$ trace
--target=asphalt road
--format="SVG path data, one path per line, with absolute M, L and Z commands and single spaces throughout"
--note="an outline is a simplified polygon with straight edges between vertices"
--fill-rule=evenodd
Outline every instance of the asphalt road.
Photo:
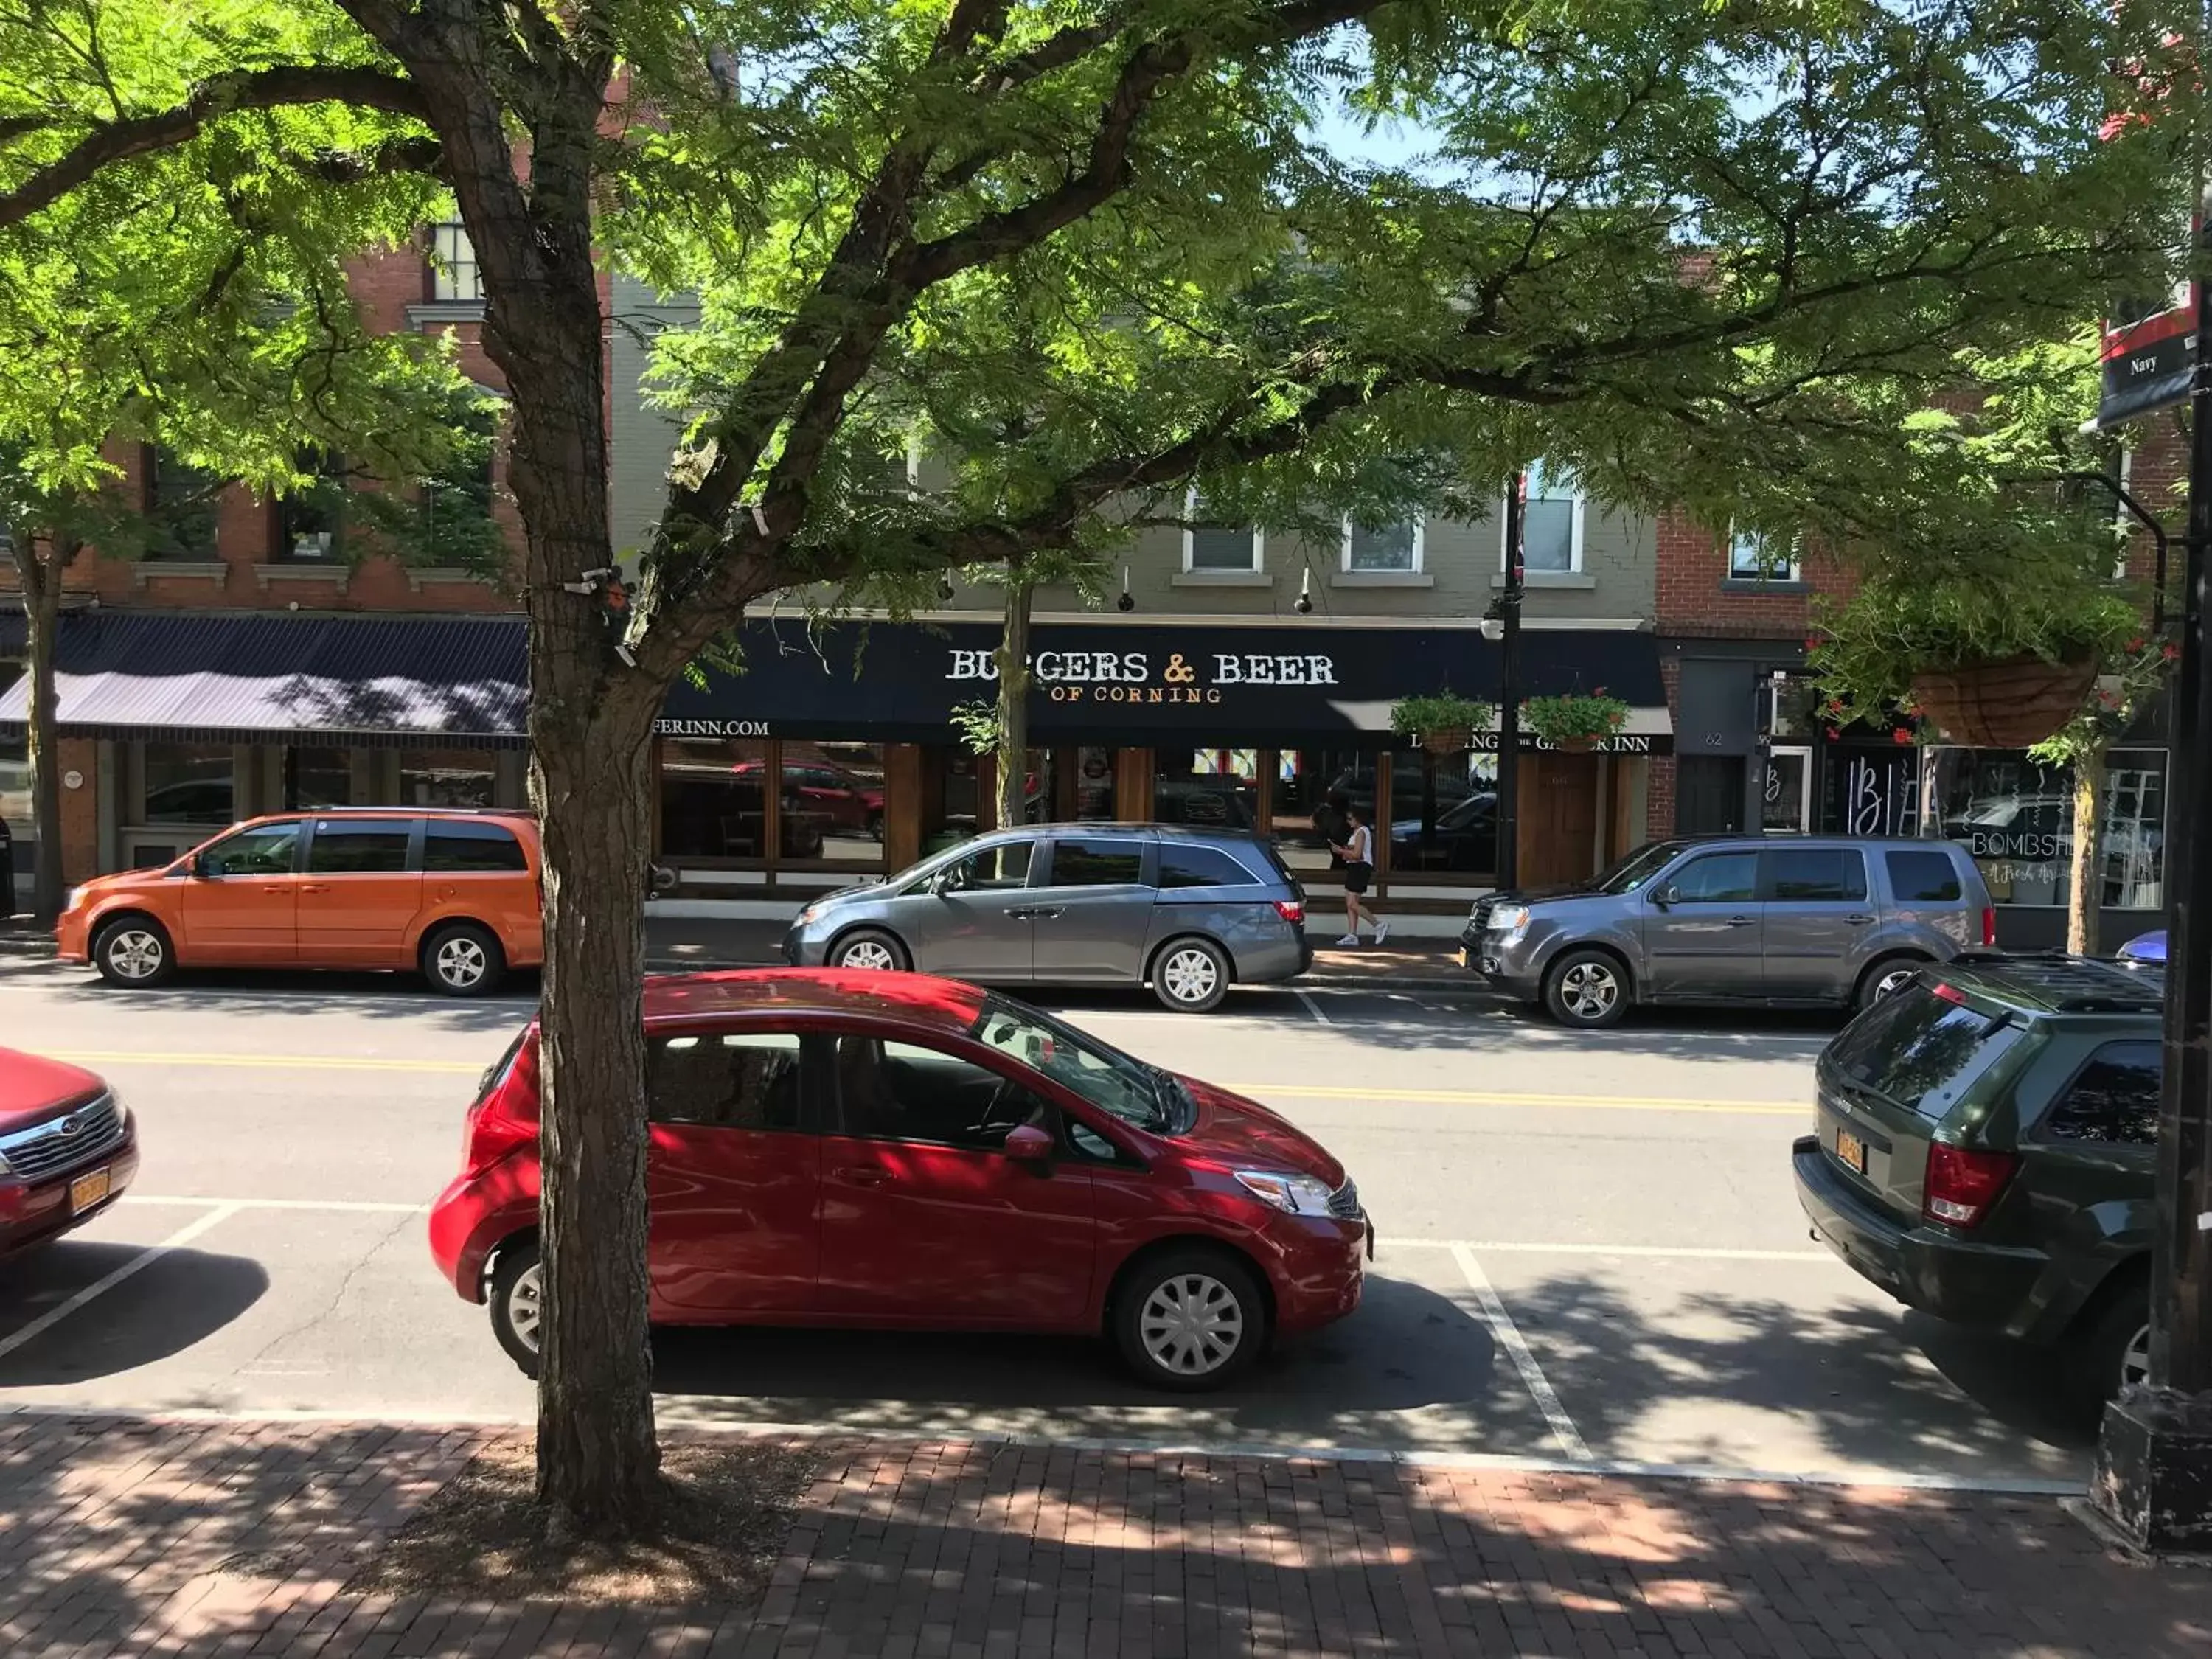
M 1352 1170 L 1382 1238 L 1364 1308 L 1330 1333 L 1285 1347 L 1237 1391 L 1192 1402 L 1146 1396 L 1087 1342 L 762 1331 L 667 1331 L 657 1340 L 664 1415 L 716 1423 L 842 1425 L 896 1432 L 1516 1456 L 1790 1474 L 1946 1476 L 1986 1483 L 2080 1479 L 2094 1425 L 2063 1408 L 2042 1358 L 1906 1314 L 1811 1242 L 1788 1182 L 1787 1147 L 1808 1121 L 1809 1064 L 1828 1032 L 1820 1025 L 1738 1016 L 1671 1017 L 1590 1035 L 1531 1024 L 1474 994 L 1320 988 L 1244 993 L 1210 1019 L 1167 1014 L 1137 995 L 1060 999 L 1053 1004 L 1116 1044 L 1266 1100 L 1325 1141 Z M 139 1116 L 145 1159 L 138 1186 L 112 1213 L 52 1249 L 0 1267 L 0 1406 L 327 1413 L 430 1419 L 527 1417 L 531 1390 L 494 1345 L 482 1310 L 454 1297 L 428 1260 L 424 1208 L 455 1167 L 472 1081 L 530 1011 L 528 998 L 455 1004 L 398 980 L 199 978 L 155 992 L 119 992 L 55 964 L 0 962 L 0 1042 L 76 1060 L 106 1074 Z

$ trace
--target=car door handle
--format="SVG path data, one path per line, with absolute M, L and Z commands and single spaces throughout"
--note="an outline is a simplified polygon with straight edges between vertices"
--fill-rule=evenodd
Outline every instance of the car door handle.
M 286 886 L 281 884 L 265 885 L 263 890 L 266 893 L 273 895 L 280 895 L 285 893 L 288 890 Z M 301 890 L 307 891 L 319 890 L 311 887 Z
M 307 884 L 301 885 L 298 890 L 303 894 L 308 894 L 326 892 L 331 890 L 331 884 Z M 283 890 L 277 888 L 271 888 L 266 890 L 274 891 Z
M 1731 927 L 1737 927 L 1753 924 L 1754 918 L 1746 915 L 1736 915 L 1728 919 L 1726 925 Z
M 1873 915 L 1848 915 L 1841 918 L 1844 924 L 1851 926 L 1860 926 L 1869 925 L 1875 922 L 1876 919 Z
M 843 1169 L 832 1171 L 832 1178 L 848 1184 L 866 1187 L 875 1187 L 888 1184 L 893 1178 L 890 1172 L 879 1168 L 871 1166 Z
M 1030 919 L 1036 915 L 1036 908 L 1029 907 L 1013 907 L 1004 909 L 1004 915 L 1010 918 L 1019 919 Z
M 1059 918 L 1063 913 L 1061 907 L 1038 907 L 1030 910 L 1028 914 L 1036 920 L 1051 920 Z

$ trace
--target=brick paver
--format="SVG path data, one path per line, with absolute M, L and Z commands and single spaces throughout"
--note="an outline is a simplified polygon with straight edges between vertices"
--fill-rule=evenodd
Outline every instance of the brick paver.
M 29 1417 L 0 1418 L 0 1651 L 13 1659 L 142 1656 L 930 1656 L 935 1659 L 1199 1659 L 1232 1655 L 1790 1656 L 1790 1659 L 2055 1659 L 2212 1655 L 2212 1572 L 2124 1565 L 2048 1499 L 1294 1460 L 1103 1453 L 1064 1448 L 823 1439 L 823 1472 L 805 1498 L 760 1605 L 742 1609 L 555 1607 L 345 1595 L 342 1585 L 380 1537 L 463 1465 L 487 1431 Z

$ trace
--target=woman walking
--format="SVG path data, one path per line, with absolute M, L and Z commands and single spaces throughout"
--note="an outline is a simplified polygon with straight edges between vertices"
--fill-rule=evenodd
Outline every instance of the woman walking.
M 1358 926 L 1363 915 L 1374 929 L 1374 943 L 1380 945 L 1387 937 L 1387 926 L 1363 900 L 1373 874 L 1373 836 L 1368 811 L 1353 805 L 1346 808 L 1346 816 L 1351 828 L 1345 842 L 1332 848 L 1345 863 L 1344 878 L 1347 933 L 1337 943 L 1341 946 L 1357 946 L 1360 942 Z

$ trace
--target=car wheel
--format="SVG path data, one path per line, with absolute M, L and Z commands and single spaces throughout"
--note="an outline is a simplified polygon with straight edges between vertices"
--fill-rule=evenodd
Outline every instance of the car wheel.
M 451 996 L 474 996 L 488 994 L 500 984 L 505 971 L 503 951 L 495 936 L 480 925 L 460 922 L 437 929 L 426 941 L 422 949 L 422 969 L 434 988 Z
M 1545 981 L 1544 1004 L 1553 1018 L 1568 1025 L 1597 1030 L 1615 1024 L 1625 1016 L 1630 999 L 1626 973 L 1618 960 L 1603 951 L 1586 948 L 1568 951 L 1553 965 Z
M 879 930 L 863 928 L 839 939 L 830 953 L 828 964 L 834 968 L 870 971 L 904 971 L 909 967 L 906 951 L 896 937 Z
M 2148 1376 L 2149 1316 L 2148 1282 L 2140 1277 L 2111 1297 L 2068 1345 L 2066 1362 L 2071 1390 L 2085 1407 L 2095 1407 L 2114 1398 L 2126 1386 L 2147 1382 Z
M 1183 1393 L 1222 1388 L 1253 1363 L 1266 1343 L 1266 1309 L 1252 1272 L 1224 1250 L 1193 1247 L 1167 1250 L 1133 1272 L 1117 1298 L 1114 1316 L 1114 1337 L 1125 1360 L 1139 1378 L 1156 1388 Z
M 132 915 L 116 919 L 102 926 L 91 950 L 93 962 L 101 976 L 112 984 L 134 988 L 155 986 L 169 978 L 174 970 L 173 949 L 165 929 L 148 917 Z
M 1163 949 L 1154 962 L 1152 978 L 1156 996 L 1165 1007 L 1174 1012 L 1206 1012 L 1218 1006 L 1224 998 L 1232 979 L 1230 960 L 1219 946 L 1206 939 L 1190 938 L 1173 941 Z
M 884 820 L 882 813 L 871 813 L 866 821 L 866 834 L 871 839 L 880 842 L 884 837 Z
M 1876 961 L 1862 975 L 1854 1000 L 1856 1008 L 1863 1012 L 1909 982 L 1913 975 L 1925 963 L 1926 958 L 1916 957 L 1893 957 Z
M 543 1307 L 543 1275 L 539 1249 L 534 1241 L 503 1248 L 497 1256 L 488 1297 L 490 1321 L 498 1343 L 526 1375 L 535 1377 L 538 1372 Z

